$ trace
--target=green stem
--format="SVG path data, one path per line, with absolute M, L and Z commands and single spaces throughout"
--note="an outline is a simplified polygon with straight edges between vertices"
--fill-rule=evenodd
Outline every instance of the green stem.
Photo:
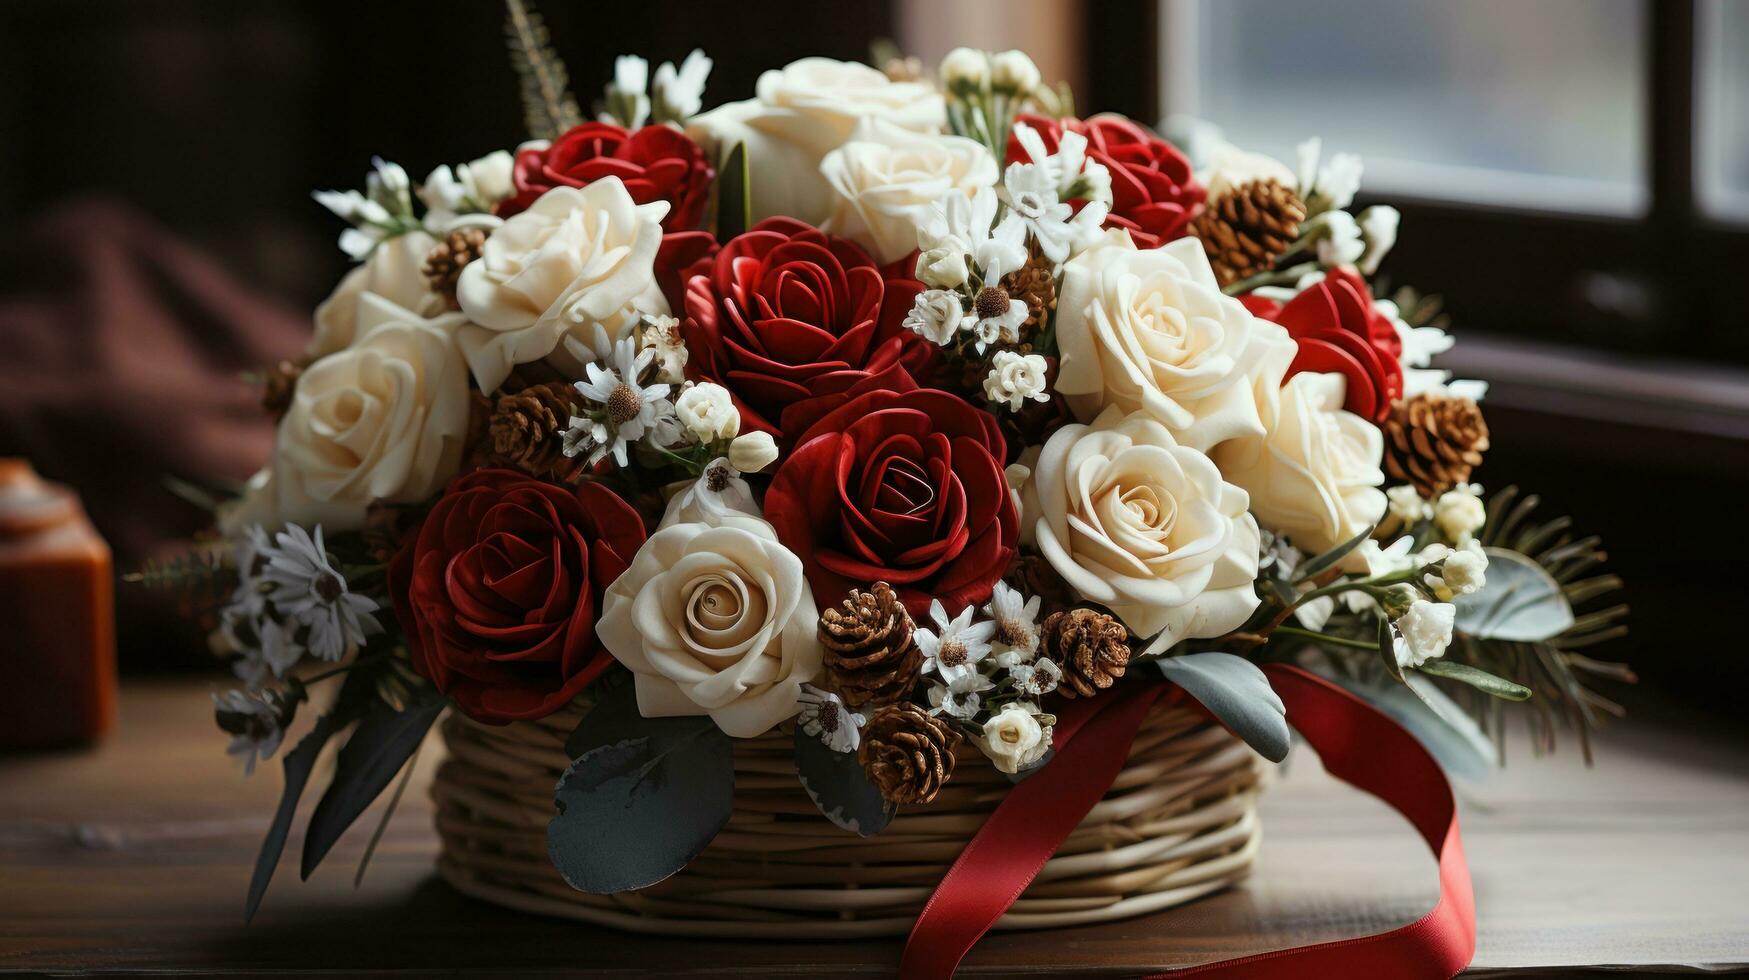
M 1277 635 L 1283 634 L 1300 637 L 1321 643 L 1344 647 L 1371 651 L 1377 649 L 1377 645 L 1372 642 L 1334 636 L 1310 630 L 1301 629 L 1296 627 L 1278 626 L 1273 632 Z

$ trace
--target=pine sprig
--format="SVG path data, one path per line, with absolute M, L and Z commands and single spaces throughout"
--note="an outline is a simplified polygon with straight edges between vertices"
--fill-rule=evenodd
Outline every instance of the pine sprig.
M 551 45 L 550 35 L 539 13 L 530 9 L 524 0 L 506 0 L 507 13 L 505 30 L 510 59 L 519 79 L 526 124 L 531 138 L 551 140 L 582 121 L 578 103 L 569 90 L 568 72 L 563 62 Z
M 148 559 L 138 571 L 122 574 L 124 582 L 171 593 L 190 606 L 216 600 L 226 594 L 233 584 L 233 573 L 226 563 L 224 550 L 198 546 L 162 560 Z
M 1574 536 L 1568 516 L 1540 522 L 1533 516 L 1541 501 L 1534 495 L 1521 495 L 1516 487 L 1507 487 L 1488 500 L 1488 520 L 1479 537 L 1484 546 L 1511 549 L 1539 563 L 1561 587 L 1576 616 L 1572 627 L 1546 642 L 1524 643 L 1466 637 L 1447 655 L 1524 684 L 1534 690 L 1529 717 L 1535 749 L 1543 753 L 1556 747 L 1556 728 L 1567 727 L 1576 733 L 1587 763 L 1591 758 L 1590 735 L 1607 717 L 1622 715 L 1622 707 L 1588 687 L 1596 679 L 1632 684 L 1636 677 L 1627 665 L 1597 660 L 1580 651 L 1626 635 L 1627 605 L 1613 600 L 1623 584 L 1619 577 L 1599 570 L 1607 557 L 1597 536 Z M 1493 732 L 1499 745 L 1504 718 L 1501 702 L 1474 692 L 1458 692 L 1483 725 Z

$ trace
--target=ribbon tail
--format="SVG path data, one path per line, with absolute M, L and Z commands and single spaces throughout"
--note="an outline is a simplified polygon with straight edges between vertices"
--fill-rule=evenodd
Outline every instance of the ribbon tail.
M 1295 666 L 1272 664 L 1264 669 L 1287 708 L 1288 719 L 1318 753 L 1329 773 L 1376 796 L 1406 815 L 1439 861 L 1441 896 L 1433 911 L 1412 925 L 1374 936 L 1288 949 L 1158 974 L 1148 980 L 1188 977 L 1222 980 L 1281 980 L 1311 976 L 1379 976 L 1446 979 L 1461 971 L 1473 958 L 1475 943 L 1474 900 L 1450 786 L 1438 764 L 1415 739 L 1393 721 L 1353 695 Z M 1169 689 L 1168 685 L 1128 686 L 1077 710 L 1074 727 L 1058 737 L 1056 759 L 1010 792 L 956 861 L 919 916 L 902 956 L 902 977 L 950 978 L 967 951 L 1010 907 L 1070 833 L 1113 784 L 1145 715 Z

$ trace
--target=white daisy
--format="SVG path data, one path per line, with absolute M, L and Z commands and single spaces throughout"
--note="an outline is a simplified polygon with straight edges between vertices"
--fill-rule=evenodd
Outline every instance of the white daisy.
M 1060 202 L 1052 173 L 1037 164 L 1009 164 L 1004 176 L 1004 188 L 1011 215 L 1017 217 L 1038 242 L 1040 250 L 1054 263 L 1061 264 L 1097 235 L 1109 209 L 1107 205 L 1097 201 L 1088 202 L 1077 215 L 1068 203 Z
M 842 753 L 856 752 L 860 744 L 860 727 L 866 722 L 861 714 L 850 711 L 837 695 L 808 684 L 803 684 L 800 689 L 798 723 L 806 734 L 819 739 L 832 751 Z
M 348 592 L 346 579 L 331 564 L 325 550 L 321 525 L 317 525 L 314 537 L 300 526 L 289 524 L 276 537 L 279 549 L 271 558 L 262 577 L 274 587 L 269 597 L 278 613 L 307 630 L 305 645 L 312 655 L 325 661 L 335 661 L 362 644 L 367 636 L 382 632 L 382 627 L 372 615 L 379 607 L 375 600 Z
M 1028 316 L 1028 307 L 1022 300 L 1014 299 L 999 284 L 983 287 L 976 297 L 973 312 L 965 317 L 962 328 L 976 336 L 976 350 L 981 355 L 988 345 L 999 343 L 1016 343 L 1019 339 L 1019 329 Z
M 984 610 L 995 625 L 993 647 L 995 663 L 1006 669 L 1030 661 L 1036 653 L 1039 641 L 1037 618 L 1042 602 L 1041 597 L 1035 596 L 1029 599 L 1005 582 L 998 581 Z
M 978 663 L 991 652 L 990 641 L 996 631 L 996 623 L 987 621 L 972 624 L 975 608 L 969 605 L 955 618 L 949 618 L 939 600 L 932 600 L 931 615 L 938 629 L 917 628 L 914 632 L 915 642 L 924 655 L 922 672 L 935 674 L 951 684 L 959 678 L 978 674 Z
M 258 618 L 266 613 L 267 591 L 261 576 L 276 549 L 270 537 L 259 523 L 246 528 L 237 545 L 235 555 L 238 583 L 232 595 L 231 608 L 250 618 Z
M 268 615 L 250 616 L 241 607 L 233 605 L 222 612 L 220 620 L 220 632 L 231 648 L 241 654 L 232 666 L 234 674 L 252 691 L 259 690 L 273 679 L 283 678 L 288 670 L 302 658 L 304 651 L 284 625 Z
M 257 762 L 272 757 L 283 740 L 288 712 L 283 698 L 276 691 L 253 695 L 239 690 L 230 690 L 213 696 L 216 721 L 221 730 L 233 737 L 226 750 L 228 755 L 240 757 L 244 760 L 245 776 L 252 774 Z
M 983 280 L 993 282 L 1024 265 L 1027 260 L 1024 223 L 1010 213 L 999 224 L 995 219 L 1001 203 L 995 188 L 981 188 L 970 197 L 957 190 L 949 193 L 933 207 L 930 217 L 919 230 L 920 271 L 931 262 L 931 254 L 967 256 L 982 273 Z M 933 284 L 952 286 L 959 285 L 952 278 L 936 283 L 932 277 L 922 277 Z
M 1021 121 L 1014 125 L 1014 133 L 1029 161 L 1039 166 L 1047 174 L 1054 186 L 1059 200 L 1088 200 L 1109 204 L 1111 200 L 1111 183 L 1109 171 L 1105 166 L 1086 158 L 1087 139 L 1079 133 L 1064 131 L 1058 139 L 1058 148 L 1055 154 L 1047 153 L 1042 138 L 1035 129 Z
M 625 337 L 615 343 L 605 365 L 590 362 L 584 366 L 589 380 L 576 382 L 575 388 L 582 396 L 603 407 L 603 419 L 597 420 L 571 418 L 572 431 L 565 434 L 565 453 L 573 457 L 582 451 L 583 441 L 575 432 L 580 421 L 588 425 L 589 465 L 595 465 L 610 452 L 621 467 L 628 465 L 627 446 L 655 428 L 663 415 L 661 408 L 671 387 L 667 382 L 641 386 L 639 376 L 656 356 L 655 348 L 640 349 L 637 337 Z
M 1019 693 L 1035 697 L 1039 697 L 1056 690 L 1062 678 L 1062 670 L 1056 663 L 1048 658 L 1039 658 L 1029 663 L 1019 663 L 1009 667 L 1009 675 Z
M 994 687 L 994 682 L 985 675 L 974 671 L 959 676 L 946 684 L 932 683 L 927 691 L 931 706 L 930 713 L 934 715 L 946 714 L 951 717 L 969 720 L 977 714 L 981 704 L 981 693 Z

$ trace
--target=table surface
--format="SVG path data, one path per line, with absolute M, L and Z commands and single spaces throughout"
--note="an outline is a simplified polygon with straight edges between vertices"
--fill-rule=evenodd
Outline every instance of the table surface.
M 459 971 L 481 976 L 735 975 L 773 977 L 892 975 L 899 941 L 788 944 L 643 938 L 510 912 L 454 894 L 431 871 L 436 845 L 425 789 L 440 749 L 430 745 L 360 888 L 352 875 L 375 820 L 367 814 L 307 883 L 286 860 L 253 926 L 240 917 L 253 858 L 280 788 L 277 762 L 244 781 L 211 724 L 207 682 L 182 680 L 131 683 L 123 692 L 121 729 L 98 749 L 0 757 L 0 971 L 197 971 L 228 975 Z M 1471 976 L 1552 976 L 1592 969 L 1698 971 L 1749 969 L 1749 775 L 1740 732 L 1697 734 L 1672 724 L 1629 720 L 1604 735 L 1595 768 L 1586 771 L 1574 750 L 1537 760 L 1515 743 L 1512 765 L 1486 783 L 1460 785 L 1463 826 L 1479 907 L 1479 944 Z M 1380 803 L 1331 780 L 1305 748 L 1297 748 L 1262 805 L 1265 837 L 1257 872 L 1243 885 L 1177 910 L 1099 927 L 987 936 L 963 964 L 966 976 L 1129 975 L 1291 945 L 1359 936 L 1409 923 L 1428 911 L 1436 895 L 1435 865 L 1406 823 Z

